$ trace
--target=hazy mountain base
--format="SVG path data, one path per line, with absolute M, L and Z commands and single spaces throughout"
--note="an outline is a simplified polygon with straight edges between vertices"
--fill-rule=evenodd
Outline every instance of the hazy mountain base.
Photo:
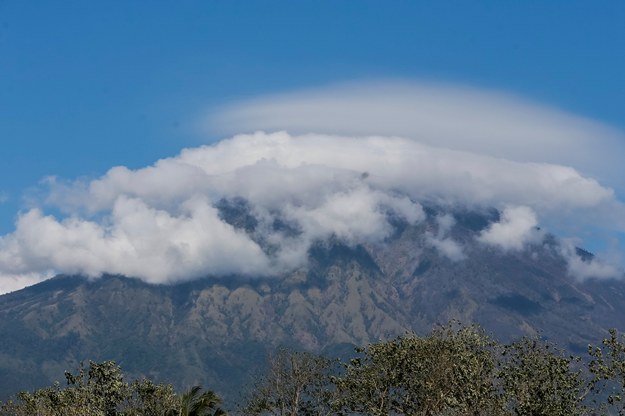
M 173 382 L 178 390 L 199 383 L 229 397 L 261 370 L 268 352 L 281 345 L 335 356 L 372 341 L 387 339 L 408 331 L 427 334 L 434 324 L 456 319 L 464 323 L 477 322 L 501 341 L 538 333 L 577 353 L 606 335 L 606 328 L 614 327 L 624 331 L 625 285 L 622 281 L 575 280 L 566 273 L 566 265 L 553 238 L 519 251 L 504 252 L 475 241 L 476 234 L 497 218 L 497 213 L 454 212 L 456 223 L 448 235 L 462 245 L 466 259 L 451 262 L 428 243 L 428 236 L 438 232 L 435 211 L 429 210 L 427 220 L 414 227 L 396 221 L 395 234 L 384 243 L 349 246 L 335 240 L 317 244 L 310 251 L 309 265 L 286 276 L 269 279 L 210 278 L 173 286 L 155 286 L 124 277 L 108 276 L 91 281 L 80 277 L 60 276 L 32 287 L 0 297 L 0 398 L 62 378 L 63 371 L 83 360 L 115 360 L 133 377 L 144 375 L 158 381 Z M 232 222 L 246 225 L 234 214 Z

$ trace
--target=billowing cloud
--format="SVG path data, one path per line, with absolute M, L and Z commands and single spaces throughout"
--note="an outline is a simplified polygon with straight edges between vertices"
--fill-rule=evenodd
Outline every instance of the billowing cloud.
M 140 200 L 120 195 L 106 219 L 100 222 L 75 217 L 71 217 L 60 221 L 51 216 L 45 216 L 36 208 L 19 217 L 15 233 L 4 237 L 0 242 L 0 262 L 2 269 L 14 274 L 23 274 L 33 271 L 54 269 L 66 273 L 78 273 L 94 276 L 109 273 L 140 277 L 149 282 L 160 283 L 189 279 L 206 275 L 207 270 L 217 274 L 239 273 L 248 274 L 267 269 L 267 259 L 257 244 L 218 217 L 216 209 L 200 197 L 187 199 L 178 209 L 176 214 L 150 207 Z M 232 261 L 241 255 L 246 261 Z
M 501 221 L 481 233 L 479 240 L 511 251 L 538 239 L 537 225 L 571 222 L 582 228 L 590 225 L 621 235 L 625 230 L 625 208 L 612 189 L 574 168 L 572 163 L 560 164 L 546 159 L 557 159 L 556 147 L 565 146 L 571 159 L 587 157 L 574 149 L 586 149 L 589 134 L 599 135 L 597 140 L 612 140 L 616 132 L 592 122 L 470 90 L 461 93 L 444 89 L 421 92 L 433 103 L 430 111 L 422 98 L 395 102 L 396 96 L 381 96 L 380 102 L 388 104 L 387 124 L 378 119 L 379 127 L 396 125 L 389 108 L 411 107 L 423 124 L 421 131 L 415 123 L 396 131 L 408 137 L 373 135 L 360 136 L 316 133 L 294 135 L 284 132 L 241 134 L 214 144 L 182 150 L 179 154 L 138 170 L 114 166 L 105 175 L 91 180 L 69 181 L 47 178 L 45 201 L 38 207 L 21 213 L 14 232 L 0 237 L 0 292 L 14 289 L 17 281 L 34 281 L 53 272 L 78 273 L 96 277 L 104 273 L 124 274 L 155 283 L 170 283 L 210 275 L 278 275 L 306 264 L 307 251 L 314 242 L 334 236 L 350 244 L 382 241 L 392 233 L 391 217 L 418 225 L 425 217 L 420 201 L 470 207 L 495 207 L 502 210 Z M 426 235 L 426 241 L 451 260 L 462 261 L 465 255 L 461 244 L 451 239 L 452 216 L 438 217 L 438 229 Z M 535 159 L 529 150 L 517 156 L 514 141 L 523 139 L 529 149 L 552 134 L 558 144 L 545 144 L 546 157 Z M 366 130 L 377 131 L 373 123 L 377 103 L 352 107 Z M 467 115 L 442 123 L 449 109 L 465 108 Z M 233 116 L 255 112 L 245 105 L 226 114 Z M 329 101 L 322 97 L 308 104 L 312 108 Z
M 86 184 L 58 184 L 52 181 L 48 202 L 61 207 L 69 212 L 82 211 L 90 214 L 111 209 L 120 194 L 138 198 L 152 206 L 171 210 L 191 195 L 199 193 L 213 198 L 240 196 L 271 209 L 278 209 L 291 202 L 306 206 L 317 206 L 328 196 L 362 182 L 375 189 L 396 190 L 417 199 L 440 199 L 446 201 L 498 206 L 503 203 L 531 206 L 542 211 L 559 211 L 573 209 L 622 208 L 611 189 L 603 187 L 594 179 L 583 176 L 572 168 L 558 165 L 516 162 L 477 154 L 433 147 L 408 139 L 393 137 L 348 137 L 310 134 L 301 136 L 292 136 L 285 132 L 269 133 L 258 132 L 250 135 L 239 135 L 215 145 L 183 150 L 179 156 L 158 161 L 154 166 L 132 171 L 124 167 L 115 167 L 104 176 Z M 620 219 L 617 225 L 625 230 L 625 219 Z
M 176 157 L 160 160 L 152 166 L 136 170 L 120 167 L 112 168 L 106 175 L 90 182 L 62 183 L 51 181 L 48 201 L 70 213 L 60 220 L 35 208 L 19 217 L 15 232 L 0 239 L 0 268 L 4 273 L 24 274 L 51 270 L 95 276 L 106 272 L 136 276 L 150 282 L 164 283 L 211 275 L 243 274 L 252 276 L 276 273 L 305 264 L 307 250 L 315 240 L 334 235 L 348 242 L 381 241 L 392 232 L 387 215 L 393 213 L 414 224 L 424 219 L 424 213 L 417 201 L 425 199 L 483 206 L 523 206 L 504 209 L 501 222 L 491 226 L 480 238 L 483 242 L 516 249 L 532 238 L 537 221 L 534 209 L 545 216 L 594 211 L 610 206 L 622 209 L 612 192 L 571 168 L 554 165 L 516 162 L 429 146 L 409 139 L 376 137 L 345 137 L 321 135 L 292 136 L 284 132 L 270 134 L 240 135 L 214 145 L 184 150 Z M 247 233 L 230 225 L 221 218 L 216 206 L 220 201 L 241 198 L 249 202 L 256 223 L 253 232 Z M 450 216 L 439 217 L 439 231 L 429 236 L 429 242 L 444 255 L 456 261 L 463 259 L 462 247 L 445 235 L 452 225 Z M 290 233 L 275 226 L 276 219 L 292 225 Z

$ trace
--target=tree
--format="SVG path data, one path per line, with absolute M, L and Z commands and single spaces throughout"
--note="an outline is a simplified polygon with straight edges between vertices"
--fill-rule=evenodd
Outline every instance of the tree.
M 322 415 L 332 413 L 329 404 L 332 396 L 330 376 L 332 362 L 325 358 L 304 352 L 296 352 L 281 348 L 274 356 L 270 357 L 269 362 L 268 372 L 254 388 L 243 410 L 243 414 L 254 415 L 264 415 L 289 416 L 302 415 Z
M 344 375 L 335 379 L 338 397 L 335 403 L 335 410 L 342 415 L 353 413 L 371 415 L 407 414 L 416 415 L 497 415 L 504 411 L 494 382 L 496 365 L 493 342 L 477 327 L 458 328 L 453 323 L 445 327 L 437 328 L 430 336 L 421 338 L 414 335 L 407 335 L 388 342 L 373 344 L 359 351 L 363 354 L 346 365 Z
M 610 329 L 609 332 L 610 337 L 603 340 L 601 345 L 605 348 L 589 346 L 588 352 L 592 359 L 589 365 L 589 370 L 593 377 L 591 381 L 590 391 L 595 395 L 595 402 L 601 403 L 604 408 L 611 409 L 618 412 L 619 415 L 625 415 L 625 378 L 625 344 L 623 335 L 620 338 L 618 332 L 614 329 Z
M 0 404 L 0 415 L 5 416 L 165 416 L 218 416 L 227 414 L 218 407 L 222 400 L 212 391 L 201 392 L 201 387 L 196 386 L 180 396 L 175 394 L 172 386 L 168 384 L 158 384 L 146 379 L 135 381 L 129 385 L 124 382 L 121 368 L 111 361 L 106 361 L 102 363 L 90 362 L 87 369 L 81 364 L 76 373 L 66 372 L 67 387 L 61 388 L 58 382 L 48 387 L 29 392 L 21 392 L 17 394 L 17 401 Z
M 123 374 L 120 367 L 114 361 L 105 361 L 101 363 L 90 361 L 86 376 L 82 364 L 77 374 L 73 374 L 69 372 L 64 372 L 68 385 L 77 387 L 74 391 L 78 392 L 81 399 L 83 399 L 93 408 L 103 412 L 104 416 L 113 416 L 117 415 L 117 408 L 130 394 L 127 383 L 123 381 Z
M 227 414 L 217 405 L 221 404 L 221 399 L 212 391 L 208 390 L 202 393 L 202 388 L 196 385 L 180 396 L 180 407 L 178 411 L 170 413 L 171 416 L 218 416 Z
M 583 404 L 584 392 L 586 384 L 580 370 L 573 370 L 573 365 L 579 363 L 581 359 L 566 354 L 552 345 L 535 339 L 525 338 L 517 342 L 505 346 L 502 355 L 501 367 L 498 377 L 501 381 L 508 408 L 514 415 L 531 415 L 535 416 L 564 415 L 581 415 L 586 413 L 588 409 Z
M 175 393 L 172 385 L 168 384 L 157 384 L 150 380 L 146 379 L 134 381 L 130 386 L 130 395 L 121 413 L 125 416 L 166 416 L 174 412 L 179 411 L 180 405 L 180 399 Z
M 107 361 L 100 363 L 90 361 L 88 369 L 81 363 L 77 373 L 66 372 L 67 388 L 61 388 L 59 383 L 55 383 L 53 386 L 37 390 L 32 393 L 28 392 L 17 393 L 18 403 L 11 402 L 1 407 L 3 414 L 12 415 L 65 416 L 113 416 L 118 414 L 118 408 L 129 395 L 128 385 L 123 381 L 123 375 L 120 368 L 113 361 Z

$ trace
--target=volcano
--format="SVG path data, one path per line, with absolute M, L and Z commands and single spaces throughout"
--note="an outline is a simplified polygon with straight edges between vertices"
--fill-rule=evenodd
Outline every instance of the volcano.
M 145 376 L 183 388 L 199 383 L 229 397 L 242 390 L 262 368 L 268 353 L 280 345 L 336 357 L 373 341 L 388 339 L 409 331 L 425 335 L 436 324 L 456 320 L 464 324 L 477 323 L 500 342 L 528 335 L 543 337 L 578 355 L 591 343 L 598 344 L 610 328 L 625 330 L 625 281 L 618 279 L 576 278 L 558 240 L 549 233 L 515 251 L 479 242 L 483 232 L 501 219 L 498 210 L 453 209 L 424 204 L 426 219 L 414 225 L 399 218 L 388 218 L 394 230 L 383 242 L 348 242 L 336 237 L 318 241 L 309 248 L 307 264 L 282 275 L 210 277 L 172 285 L 152 285 L 130 277 L 106 275 L 96 279 L 79 276 L 60 275 L 30 287 L 0 297 L 0 398 L 62 379 L 64 371 L 86 360 L 115 360 L 129 376 Z M 222 219 L 243 232 L 254 233 L 255 220 L 242 201 L 224 201 L 219 206 Z M 439 246 L 446 241 L 463 248 L 461 255 L 451 256 Z M 579 249 L 575 253 L 581 265 L 594 261 L 592 254 Z M 289 224 L 275 224 L 286 229 Z

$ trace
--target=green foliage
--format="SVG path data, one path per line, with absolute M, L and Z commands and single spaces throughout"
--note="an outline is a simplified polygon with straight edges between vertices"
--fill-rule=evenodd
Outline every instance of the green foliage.
M 390 341 L 375 343 L 358 350 L 359 355 L 344 365 L 313 354 L 282 349 L 270 358 L 268 370 L 255 386 L 241 410 L 242 414 L 286 416 L 354 415 L 479 416 L 527 416 L 625 414 L 625 339 L 613 330 L 600 346 L 589 346 L 589 361 L 569 355 L 550 344 L 534 339 L 524 339 L 505 345 L 493 341 L 477 326 L 462 327 L 456 324 L 449 324 L 424 337 L 409 334 Z M 79 367 L 75 373 L 65 372 L 67 385 L 63 387 L 58 383 L 35 391 L 18 393 L 15 400 L 0 405 L 0 416 L 219 416 L 227 414 L 220 406 L 222 401 L 214 392 L 195 386 L 180 395 L 168 384 L 158 384 L 145 379 L 127 383 L 119 366 L 110 360 Z
M 180 399 L 175 393 L 173 387 L 169 384 L 156 384 L 150 380 L 145 379 L 134 381 L 130 386 L 130 395 L 127 400 L 123 415 L 128 416 L 164 416 L 178 411 Z
M 505 346 L 502 355 L 501 369 L 498 376 L 502 380 L 502 385 L 508 408 L 514 415 L 534 415 L 538 416 L 561 415 L 580 415 L 585 414 L 587 410 L 583 403 L 583 392 L 586 384 L 581 375 L 581 371 L 573 371 L 573 364 L 580 362 L 579 358 L 568 356 L 551 345 L 530 339 L 522 339 L 521 341 Z
M 32 392 L 21 392 L 17 394 L 17 401 L 0 404 L 0 416 L 10 416 L 150 416 L 214 416 L 225 415 L 224 411 L 216 406 L 222 402 L 212 390 L 200 393 L 201 389 L 198 385 L 182 395 L 176 395 L 171 384 L 156 384 L 149 380 L 137 380 L 129 385 L 124 381 L 121 369 L 112 360 L 100 363 L 90 362 L 88 369 L 81 365 L 76 373 L 66 372 L 67 387 L 61 388 L 59 383 Z
M 201 392 L 201 386 L 194 386 L 180 397 L 180 410 L 177 412 L 171 412 L 170 416 L 219 416 L 227 414 L 217 405 L 221 404 L 221 400 L 214 392 L 210 391 Z
M 66 372 L 67 388 L 62 389 L 57 382 L 51 387 L 40 389 L 33 392 L 21 392 L 17 395 L 18 403 L 8 403 L 1 408 L 3 414 L 20 416 L 25 415 L 59 415 L 108 416 L 117 415 L 117 409 L 126 398 L 129 393 L 128 386 L 123 380 L 123 375 L 119 367 L 111 361 L 100 363 L 90 362 L 87 370 L 82 364 L 76 374 Z
M 610 352 L 604 357 L 599 348 L 591 348 L 594 359 L 586 369 L 581 358 L 568 355 L 550 344 L 534 339 L 525 339 L 505 345 L 493 341 L 477 326 L 463 327 L 452 324 L 436 329 L 426 337 L 408 335 L 386 342 L 375 343 L 358 350 L 359 356 L 343 366 L 339 372 L 325 358 L 282 350 L 273 358 L 268 373 L 255 388 L 242 413 L 253 415 L 321 415 L 328 414 L 351 415 L 485 415 L 536 416 L 613 414 L 607 405 L 618 403 L 625 390 L 625 344 L 618 340 L 615 333 L 602 343 Z M 616 385 L 621 389 L 607 397 L 604 387 Z M 603 386 L 599 380 L 608 382 Z
M 87 409 L 97 414 L 101 412 L 106 416 L 112 416 L 116 415 L 118 406 L 126 399 L 129 394 L 128 386 L 123 380 L 123 374 L 120 367 L 116 365 L 113 361 L 107 361 L 100 363 L 93 362 L 91 361 L 87 370 L 81 365 L 77 374 L 73 374 L 69 372 L 65 372 L 67 383 L 71 388 L 66 389 L 67 393 L 75 393 L 75 399 L 85 403 Z
M 592 359 L 589 365 L 590 372 L 593 376 L 591 384 L 591 390 L 597 395 L 604 400 L 603 404 L 604 408 L 613 411 L 617 411 L 619 415 L 625 415 L 625 369 L 625 336 L 619 336 L 616 330 L 612 329 L 609 332 L 610 337 L 602 341 L 603 348 L 590 346 L 588 348 L 588 352 Z
M 336 378 L 338 397 L 335 406 L 338 413 L 347 414 L 387 415 L 392 414 L 433 415 L 445 414 L 468 415 L 497 415 L 503 411 L 494 382 L 496 366 L 492 341 L 476 327 L 456 329 L 451 325 L 436 330 L 428 337 L 421 338 L 413 335 L 404 336 L 389 342 L 373 344 L 361 351 L 363 355 L 347 364 L 344 376 Z

